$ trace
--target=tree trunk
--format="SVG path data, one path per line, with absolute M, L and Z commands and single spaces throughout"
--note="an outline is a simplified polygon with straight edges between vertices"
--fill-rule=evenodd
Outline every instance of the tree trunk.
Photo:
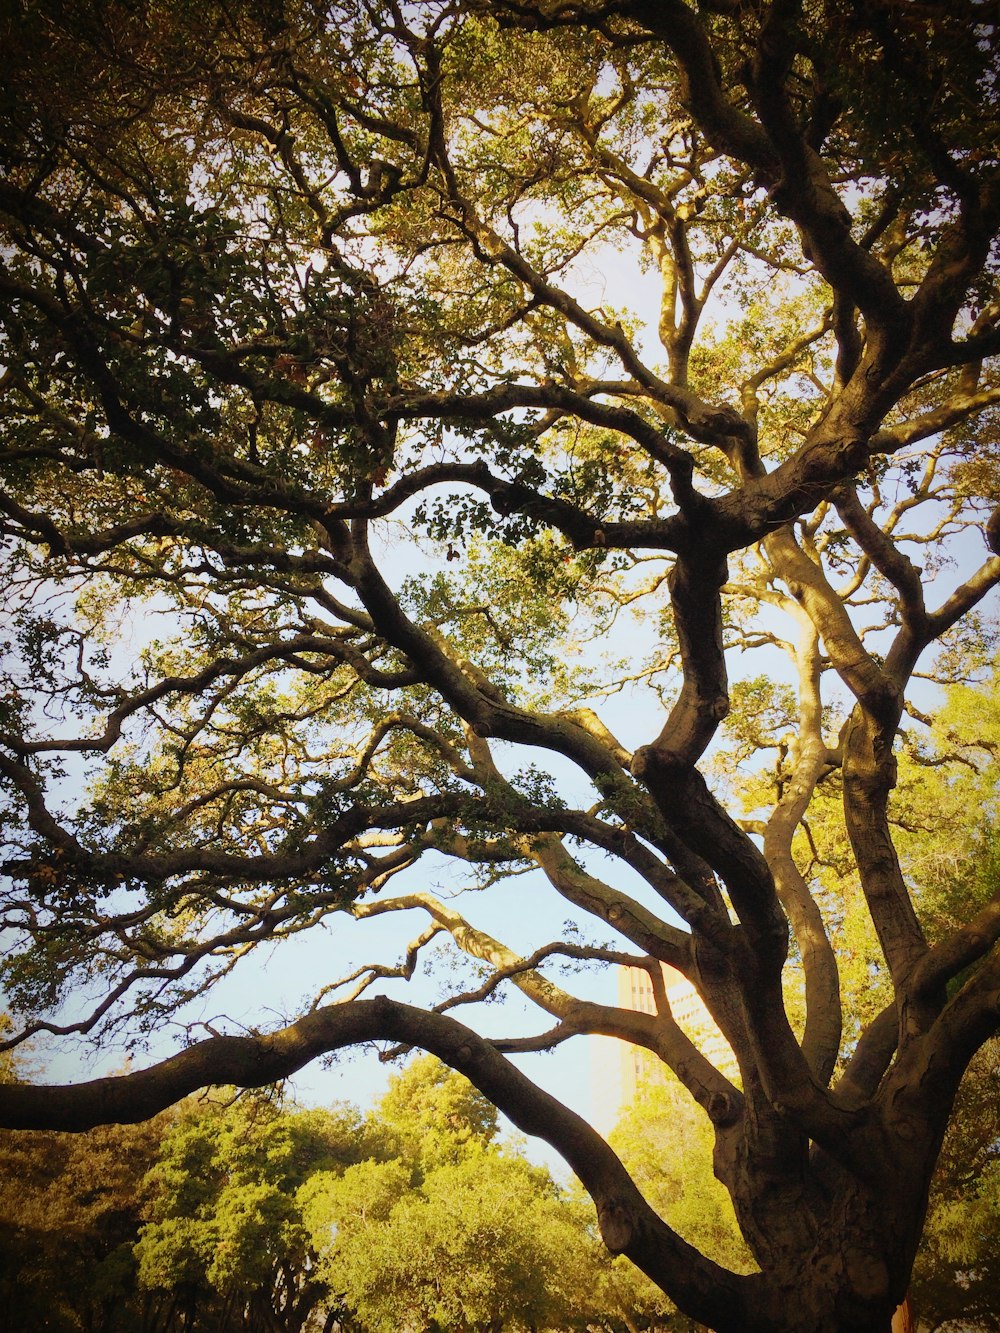
M 757 1291 L 749 1297 L 748 1311 L 716 1324 L 721 1333 L 859 1333 L 913 1333 L 914 1324 L 904 1292 L 916 1236 L 904 1220 L 913 1202 L 901 1184 L 898 1193 L 881 1197 L 876 1189 L 838 1172 L 830 1172 L 830 1196 L 822 1209 L 816 1209 L 814 1196 L 787 1190 L 785 1201 L 787 1217 L 783 1221 L 776 1197 L 770 1200 L 766 1213 L 757 1219 L 762 1229 L 769 1223 L 773 1234 Z M 801 1247 L 803 1220 L 811 1213 L 816 1226 L 810 1246 Z

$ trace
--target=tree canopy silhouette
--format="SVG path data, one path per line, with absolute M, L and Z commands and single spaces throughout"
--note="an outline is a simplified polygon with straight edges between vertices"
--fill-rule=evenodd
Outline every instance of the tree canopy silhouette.
M 932 1172 L 963 1070 L 1000 1023 L 1000 906 L 994 874 L 975 874 L 944 916 L 923 913 L 921 873 L 893 844 L 898 736 L 931 719 L 913 680 L 967 678 L 990 657 L 981 604 L 1000 578 L 997 236 L 996 35 L 982 4 L 831 0 L 465 0 L 63 5 L 9 6 L 3 19 L 0 505 L 11 632 L 0 703 L 0 763 L 5 821 L 2 988 L 18 1026 L 10 1039 L 149 1031 L 271 943 L 336 920 L 415 912 L 422 922 L 408 952 L 330 978 L 313 1005 L 286 1028 L 216 1033 L 122 1076 L 64 1087 L 0 1086 L 0 1124 L 68 1129 L 144 1118 L 206 1083 L 266 1084 L 342 1046 L 381 1040 L 424 1048 L 464 1074 L 520 1127 L 557 1147 L 594 1198 L 603 1235 L 698 1321 L 733 1331 L 884 1329 L 906 1289 Z M 507 1060 L 583 1033 L 608 1033 L 645 1048 L 673 1070 L 712 1124 L 716 1164 L 760 1273 L 733 1273 L 698 1251 L 655 1214 L 601 1136 Z M 437 898 L 425 885 L 445 857 L 494 894 L 530 867 L 565 904 L 576 931 L 517 950 L 476 925 L 476 900 Z M 660 962 L 690 977 L 737 1055 L 739 1086 L 713 1066 L 671 1018 Z M 568 960 L 583 968 L 628 960 L 649 969 L 658 1015 L 600 1005 L 552 970 Z M 480 973 L 429 1009 L 378 994 L 446 938 Z M 476 1032 L 476 1004 L 511 986 L 540 1009 L 537 1034 L 490 1040 Z M 617 663 L 597 651 L 634 614 L 633 648 Z M 630 699 L 629 744 L 606 701 Z

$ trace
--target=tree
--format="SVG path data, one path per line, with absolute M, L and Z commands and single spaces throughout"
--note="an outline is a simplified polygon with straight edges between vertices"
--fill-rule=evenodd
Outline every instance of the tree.
M 357 1111 L 283 1110 L 272 1100 L 249 1096 L 227 1104 L 193 1102 L 167 1135 L 145 1181 L 149 1198 L 144 1225 L 135 1248 L 139 1286 L 171 1298 L 167 1327 L 225 1329 L 237 1325 L 251 1333 L 300 1333 L 315 1310 L 326 1302 L 327 1291 L 313 1270 L 315 1258 L 295 1193 L 317 1173 L 341 1169 L 359 1160 L 368 1142 Z M 175 1315 L 187 1322 L 172 1325 Z
M 386 1160 L 369 1158 L 343 1171 L 315 1174 L 300 1192 L 300 1202 L 318 1258 L 316 1272 L 365 1330 L 427 1329 L 471 1333 L 509 1330 L 585 1328 L 589 1319 L 602 1313 L 593 1280 L 602 1265 L 581 1206 L 566 1199 L 544 1168 L 531 1164 L 513 1145 L 498 1144 L 496 1110 L 466 1081 L 427 1057 L 412 1062 L 369 1116 L 373 1131 L 386 1125 L 398 1136 L 396 1152 Z M 431 1108 L 442 1112 L 432 1121 L 427 1116 Z
M 500 1130 L 496 1107 L 481 1095 L 465 1078 L 457 1076 L 439 1061 L 429 1056 L 411 1061 L 403 1071 L 391 1079 L 388 1089 L 369 1118 L 372 1131 L 387 1135 L 394 1158 L 404 1158 L 423 1173 L 436 1166 L 456 1162 L 466 1146 L 492 1144 Z
M 496 1109 L 464 1079 L 429 1056 L 412 1062 L 364 1119 L 350 1106 L 330 1111 L 285 1110 L 272 1100 L 248 1097 L 226 1103 L 193 1101 L 167 1134 L 145 1182 L 146 1221 L 135 1249 L 139 1284 L 170 1300 L 167 1328 L 297 1330 L 308 1328 L 445 1328 L 455 1330 L 580 1327 L 592 1308 L 587 1285 L 600 1261 L 580 1206 L 564 1201 L 546 1169 L 531 1165 L 514 1145 L 498 1145 Z
M 428 1326 L 459 1328 L 583 1327 L 586 1316 L 600 1312 L 596 1285 L 606 1261 L 580 1199 L 571 1204 L 545 1169 L 529 1164 L 516 1143 L 499 1144 L 496 1109 L 464 1079 L 428 1056 L 411 1063 L 367 1116 L 346 1104 L 327 1110 L 287 1107 L 273 1093 L 195 1099 L 139 1126 L 102 1126 L 83 1134 L 4 1132 L 0 1137 L 0 1307 L 9 1326 L 74 1331 L 263 1329 L 265 1333 Z M 435 1105 L 446 1113 L 436 1122 L 427 1113 Z
M 44 1330 L 60 1333 L 140 1333 L 159 1328 L 163 1312 L 155 1300 L 136 1299 L 134 1245 L 138 1237 L 144 1200 L 143 1179 L 152 1163 L 168 1117 L 164 1115 L 138 1126 L 104 1126 L 80 1136 L 57 1133 L 0 1133 L 0 1319 L 5 1327 Z
M 171 1056 L 117 1078 L 59 1088 L 0 1087 L 0 1124 L 67 1129 L 145 1118 L 203 1084 L 262 1085 L 348 1045 L 382 1040 L 432 1051 L 571 1164 L 595 1202 L 603 1236 L 692 1317 L 721 1330 L 884 1329 L 906 1290 L 935 1163 L 964 1068 L 998 1027 L 1000 909 L 995 886 L 932 935 L 892 837 L 899 728 L 928 674 L 947 681 L 990 656 L 983 602 L 1000 577 L 998 494 L 996 36 L 980 4 L 765 0 L 421 0 L 273 0 L 264 6 L 55 5 L 42 1 L 4 16 L 2 496 L 11 623 L 0 754 L 6 821 L 3 988 L 22 1026 L 12 1037 L 147 1035 L 266 946 L 329 922 L 422 917 L 409 948 L 330 977 L 288 1026 L 241 1032 L 221 1021 Z M 697 1250 L 656 1214 L 602 1138 L 506 1059 L 592 1031 L 644 1046 L 673 1070 L 713 1127 L 714 1163 L 760 1273 L 735 1273 Z M 446 862 L 496 894 L 530 869 L 573 915 L 571 932 L 549 939 L 539 911 L 534 943 L 510 946 L 476 923 L 476 904 L 427 890 Z M 658 986 L 660 960 L 690 977 L 738 1056 L 740 1087 L 684 1039 Z M 552 971 L 629 960 L 650 969 L 658 1016 L 598 1003 Z M 380 994 L 445 938 L 479 970 L 428 1007 Z M 543 1013 L 536 1034 L 484 1038 L 474 1005 L 513 986 Z M 869 943 L 885 1003 L 846 1009 L 834 938 Z M 708 773 L 726 712 L 760 784 L 753 810 Z M 833 881 L 809 846 L 810 816 L 833 810 L 849 875 Z M 614 735 L 617 692 L 634 702 L 627 734 Z M 634 611 L 640 636 L 599 657 Z
M 365 1330 L 392 1330 L 403 1327 L 471 1333 L 512 1330 L 585 1328 L 587 1319 L 598 1313 L 588 1281 L 595 1268 L 592 1244 L 574 1206 L 559 1197 L 546 1171 L 517 1154 L 488 1145 L 470 1146 L 457 1161 L 436 1166 L 415 1187 L 397 1162 L 360 1164 L 335 1180 L 314 1180 L 308 1212 L 317 1230 L 335 1237 L 321 1252 L 319 1270 L 331 1288 L 341 1293 Z

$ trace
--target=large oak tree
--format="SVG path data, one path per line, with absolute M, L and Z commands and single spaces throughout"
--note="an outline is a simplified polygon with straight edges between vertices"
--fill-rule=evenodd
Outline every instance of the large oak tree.
M 1000 1023 L 1000 897 L 980 886 L 948 924 L 922 919 L 920 879 L 893 846 L 895 749 L 916 678 L 961 666 L 955 638 L 1000 578 L 998 484 L 996 43 L 986 4 L 844 0 L 380 0 L 95 4 L 35 2 L 4 9 L 1 521 L 12 631 L 2 693 L 4 992 L 24 1038 L 150 1031 L 232 969 L 253 967 L 254 949 L 325 923 L 408 912 L 423 918 L 409 951 L 339 978 L 290 1026 L 196 1039 L 169 1058 L 111 1079 L 62 1087 L 0 1086 L 0 1124 L 67 1129 L 145 1118 L 205 1083 L 264 1084 L 347 1045 L 381 1040 L 431 1050 L 567 1159 L 595 1201 L 603 1235 L 695 1318 L 720 1330 L 884 1329 L 906 1289 L 934 1165 L 963 1070 Z M 506 1058 L 584 1033 L 607 1033 L 646 1048 L 673 1070 L 713 1125 L 715 1164 L 761 1272 L 736 1275 L 690 1246 L 651 1209 L 603 1139 Z M 583 932 L 515 951 L 427 887 L 447 857 L 493 893 L 532 866 Z M 443 938 L 478 961 L 478 981 L 426 1009 L 378 993 Z M 709 1063 L 672 1020 L 658 964 L 678 967 L 697 987 L 739 1060 L 739 1085 Z M 655 1017 L 591 1001 L 551 971 L 567 959 L 582 966 L 639 960 L 660 1001 Z M 475 1003 L 510 985 L 539 1007 L 538 1035 L 487 1040 L 475 1030 Z M 636 610 L 643 649 L 617 668 L 593 648 Z M 643 743 L 633 750 L 613 733 L 600 701 L 629 689 Z M 871 993 L 890 997 L 874 1010 L 850 970 L 868 922 Z M 754 766 L 756 805 L 730 801 L 732 759 Z M 727 658 L 768 650 L 762 666 L 727 684 Z M 573 670 L 572 638 L 592 639 Z

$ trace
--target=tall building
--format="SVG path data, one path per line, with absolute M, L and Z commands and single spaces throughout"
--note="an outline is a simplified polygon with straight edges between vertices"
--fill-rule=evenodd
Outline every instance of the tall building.
M 623 1110 L 634 1101 L 640 1085 L 664 1081 L 666 1074 L 661 1063 L 648 1051 L 611 1037 L 592 1037 L 593 1122 L 600 1131 L 607 1132 L 615 1123 Z M 661 964 L 667 997 L 673 1018 L 691 1040 L 713 1064 L 730 1078 L 739 1075 L 734 1054 L 694 987 L 680 972 L 666 964 Z M 657 1012 L 651 977 L 644 968 L 620 965 L 617 969 L 617 1002 L 620 1007 L 650 1014 Z

